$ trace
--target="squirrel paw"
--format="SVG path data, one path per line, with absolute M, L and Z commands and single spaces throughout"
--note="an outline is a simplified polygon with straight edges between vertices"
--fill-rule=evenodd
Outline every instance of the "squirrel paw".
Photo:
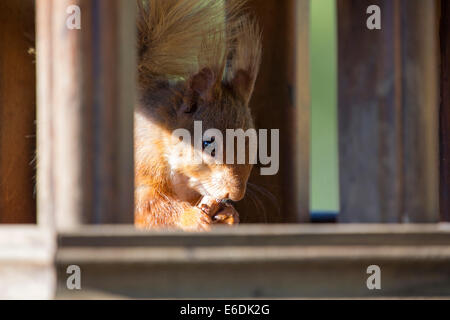
M 212 220 L 209 215 L 198 208 L 194 207 L 185 210 L 180 216 L 178 224 L 181 229 L 185 231 L 195 232 L 200 231 L 209 231 L 211 228 Z
M 217 212 L 213 217 L 213 223 L 217 224 L 221 224 L 232 225 L 239 224 L 239 214 L 236 210 L 232 205 L 226 205 L 226 206 Z

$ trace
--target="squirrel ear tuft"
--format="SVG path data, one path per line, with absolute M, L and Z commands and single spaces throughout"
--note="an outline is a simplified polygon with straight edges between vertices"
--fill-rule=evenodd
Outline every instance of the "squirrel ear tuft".
M 214 74 L 211 69 L 207 68 L 203 68 L 200 72 L 192 76 L 189 82 L 190 89 L 204 99 L 209 100 L 212 96 L 212 92 L 215 82 L 215 78 Z
M 246 104 L 248 104 L 250 99 L 253 92 L 255 81 L 250 75 L 250 74 L 242 69 L 239 69 L 235 74 L 231 82 L 233 89 L 238 96 L 243 99 Z

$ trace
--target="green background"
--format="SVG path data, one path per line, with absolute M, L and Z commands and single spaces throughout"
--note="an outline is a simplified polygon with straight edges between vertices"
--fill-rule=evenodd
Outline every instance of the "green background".
M 335 0 L 311 0 L 311 25 L 310 44 L 311 72 L 311 96 L 312 100 L 311 115 L 311 182 L 310 186 L 311 196 L 310 211 L 339 211 L 338 176 L 337 122 L 337 50 L 336 7 Z

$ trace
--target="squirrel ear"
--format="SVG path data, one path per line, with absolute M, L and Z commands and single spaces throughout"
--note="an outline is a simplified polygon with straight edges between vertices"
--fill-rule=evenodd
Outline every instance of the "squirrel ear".
M 235 92 L 239 97 L 243 99 L 247 105 L 249 101 L 253 92 L 255 81 L 250 75 L 250 74 L 242 69 L 239 69 L 235 74 L 231 82 L 231 84 Z
M 204 68 L 196 74 L 191 77 L 188 82 L 188 89 L 187 93 L 184 98 L 184 101 L 180 110 L 184 113 L 192 113 L 196 111 L 198 105 L 198 101 L 199 97 L 207 101 L 211 101 L 213 97 L 213 90 L 215 83 L 215 78 L 214 74 L 210 68 Z
M 215 83 L 215 78 L 214 74 L 211 69 L 207 68 L 203 68 L 200 72 L 192 76 L 189 82 L 190 89 L 204 99 L 207 100 L 211 99 L 212 95 L 212 91 Z

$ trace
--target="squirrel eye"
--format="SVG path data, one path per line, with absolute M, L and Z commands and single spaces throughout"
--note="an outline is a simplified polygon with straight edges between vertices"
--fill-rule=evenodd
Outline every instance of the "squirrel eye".
M 204 149 L 209 146 L 214 142 L 214 139 L 210 139 L 212 140 L 204 140 L 203 143 L 203 149 Z
M 203 148 L 203 150 L 207 147 L 214 143 L 215 139 L 214 137 L 213 137 L 208 140 L 203 140 L 202 146 Z M 212 157 L 213 156 L 215 155 L 215 151 L 214 149 L 211 153 Z

